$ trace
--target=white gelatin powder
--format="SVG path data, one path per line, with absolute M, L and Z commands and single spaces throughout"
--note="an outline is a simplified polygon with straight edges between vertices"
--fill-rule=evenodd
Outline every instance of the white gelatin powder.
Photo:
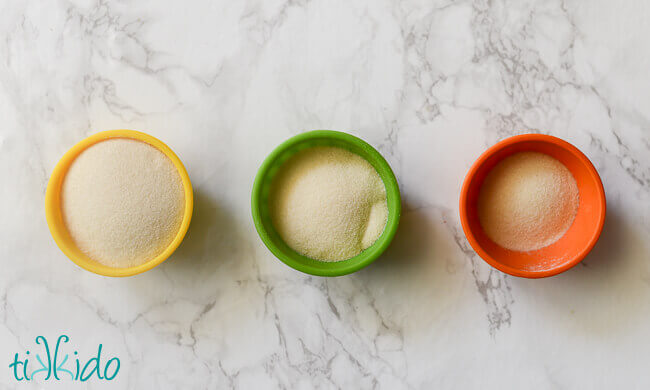
M 314 147 L 299 152 L 284 163 L 273 180 L 270 197 L 271 216 L 275 227 L 282 238 L 291 248 L 308 257 L 322 261 L 342 261 L 355 256 L 373 244 L 383 232 L 387 221 L 388 211 L 385 187 L 380 177 L 371 164 L 361 157 L 344 149 L 333 147 Z
M 180 227 L 184 212 L 184 192 L 180 175 L 170 159 L 157 149 L 143 142 L 130 139 L 110 139 L 98 143 L 86 149 L 75 159 L 65 177 L 62 186 L 62 211 L 65 225 L 78 248 L 92 259 L 107 266 L 121 268 L 140 265 L 157 256 L 172 242 Z
M 504 248 L 517 251 L 532 251 L 551 245 L 562 237 L 571 226 L 575 218 L 579 203 L 579 195 L 576 181 L 569 170 L 560 162 L 551 156 L 536 152 L 520 152 L 506 158 L 497 164 L 486 177 L 479 194 L 478 207 L 479 221 L 486 235 L 497 244 Z

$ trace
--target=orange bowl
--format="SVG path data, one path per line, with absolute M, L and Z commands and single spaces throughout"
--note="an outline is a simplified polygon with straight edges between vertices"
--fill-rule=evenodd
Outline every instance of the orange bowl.
M 606 214 L 606 200 L 602 182 L 594 166 L 582 152 L 567 142 L 553 136 L 538 134 L 525 134 L 508 138 L 492 146 L 479 157 L 469 170 L 462 186 L 459 207 L 462 227 L 470 244 L 480 257 L 484 259 L 487 263 L 503 272 L 519 277 L 538 278 L 553 276 L 567 270 L 577 264 L 591 251 L 601 234 Z M 481 227 L 478 216 L 477 206 L 479 193 L 485 177 L 498 162 L 515 153 L 529 151 L 544 153 L 556 159 L 565 165 L 576 180 L 579 192 L 579 206 L 574 222 L 565 235 L 553 244 L 535 251 L 525 252 L 512 251 L 499 246 L 489 239 Z

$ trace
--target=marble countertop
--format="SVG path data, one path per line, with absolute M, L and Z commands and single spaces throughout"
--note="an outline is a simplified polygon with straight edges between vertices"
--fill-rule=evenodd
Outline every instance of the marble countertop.
M 294 0 L 199 1 L 9 0 L 0 4 L 0 158 L 3 184 L 0 188 L 0 388 L 251 389 L 471 389 L 636 389 L 650 388 L 650 98 L 649 1 L 547 0 L 402 1 Z M 405 204 L 400 229 L 388 252 L 371 266 L 350 276 L 329 279 L 305 275 L 285 266 L 264 247 L 251 222 L 249 199 L 254 174 L 265 156 L 284 139 L 311 128 L 349 131 L 374 145 L 395 169 Z M 43 200 L 48 178 L 59 157 L 75 143 L 98 130 L 129 128 L 147 132 L 166 142 L 184 161 L 195 189 L 194 219 L 184 243 L 166 263 L 144 274 L 128 278 L 106 278 L 79 269 L 56 248 L 45 223 Z M 535 131 L 559 136 L 580 148 L 599 170 L 607 192 L 608 214 L 601 240 L 585 261 L 562 275 L 542 280 L 515 279 L 491 268 L 472 251 L 460 228 L 457 205 L 460 186 L 468 167 L 484 149 L 507 136 Z M 35 380 L 18 384 L 9 367 L 16 353 L 41 351 L 34 341 L 40 334 L 52 343 L 62 334 L 68 335 L 67 354 L 77 351 L 87 359 L 103 344 L 102 358 L 120 357 L 120 370 L 114 381 Z

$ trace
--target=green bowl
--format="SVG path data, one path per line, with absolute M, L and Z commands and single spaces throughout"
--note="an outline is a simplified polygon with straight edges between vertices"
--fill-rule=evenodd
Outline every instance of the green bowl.
M 352 273 L 370 264 L 386 250 L 396 233 L 401 213 L 401 202 L 398 184 L 393 172 L 388 164 L 378 151 L 364 141 L 347 133 L 325 130 L 317 130 L 300 134 L 289 139 L 277 147 L 264 161 L 259 169 L 254 182 L 252 193 L 252 214 L 255 226 L 260 237 L 269 250 L 279 259 L 289 266 L 305 273 L 318 276 L 339 276 Z M 271 220 L 268 201 L 271 183 L 280 166 L 288 160 L 291 156 L 300 151 L 314 146 L 330 146 L 339 147 L 350 151 L 366 159 L 376 170 L 384 183 L 386 190 L 388 209 L 388 215 L 386 227 L 375 243 L 356 256 L 346 260 L 337 262 L 325 262 L 312 259 L 298 253 L 289 247 L 281 238 L 275 229 Z

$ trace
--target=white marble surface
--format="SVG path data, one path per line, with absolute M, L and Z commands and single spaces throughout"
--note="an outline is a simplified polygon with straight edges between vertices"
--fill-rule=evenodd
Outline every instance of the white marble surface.
M 641 0 L 476 0 L 472 1 L 226 0 L 179 1 L 7 0 L 0 2 L 0 211 L 0 388 L 52 388 L 53 381 L 17 385 L 8 368 L 14 353 L 33 348 L 35 336 L 69 335 L 78 350 L 89 355 L 102 342 L 105 354 L 121 357 L 122 369 L 113 383 L 91 380 L 75 387 L 144 389 L 193 388 L 496 389 L 647 389 L 650 385 L 650 93 L 649 1 Z M 256 168 L 277 143 L 306 129 L 346 130 L 375 145 L 395 168 L 405 203 L 401 226 L 391 248 L 377 263 L 351 276 L 329 279 L 308 276 L 288 268 L 269 253 L 258 238 L 250 218 L 249 195 Z M 196 201 L 194 219 L 184 243 L 170 260 L 148 273 L 125 279 L 103 278 L 78 268 L 59 251 L 48 233 L 43 210 L 44 191 L 51 170 L 67 148 L 91 133 L 116 127 L 144 130 L 168 143 L 184 161 L 194 185 Z M 598 168 L 607 191 L 609 211 L 602 239 L 582 265 L 551 279 L 531 280 L 510 277 L 490 268 L 469 248 L 458 223 L 457 198 L 464 173 L 483 150 L 504 137 L 525 132 L 542 132 L 562 137 L 583 150 Z M 72 382 L 61 380 L 58 388 L 72 388 Z

